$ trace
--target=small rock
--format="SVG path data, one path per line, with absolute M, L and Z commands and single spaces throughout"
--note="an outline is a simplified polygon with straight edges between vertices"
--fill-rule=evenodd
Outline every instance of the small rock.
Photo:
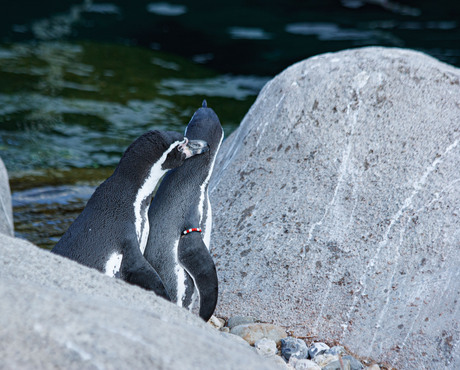
M 326 350 L 330 349 L 330 348 L 327 344 L 320 342 L 315 342 L 317 343 L 313 343 L 308 350 L 310 357 L 311 358 L 313 359 L 315 356 L 323 354 Z
M 211 317 L 208 321 L 209 324 L 215 328 L 218 329 L 222 328 L 225 324 L 225 320 L 218 318 L 214 316 L 211 316 Z
M 308 349 L 305 342 L 300 339 L 292 337 L 288 337 L 281 340 L 281 352 L 282 356 L 288 360 L 292 357 L 290 356 L 300 359 L 304 359 L 308 358 Z
M 380 369 L 379 365 L 375 364 L 372 365 L 367 367 L 366 370 L 380 370 Z
M 321 355 L 316 355 L 313 359 L 313 361 L 319 365 L 322 368 L 331 363 L 339 360 L 339 356 L 335 355 L 331 355 L 319 354 Z
M 227 327 L 228 327 L 231 329 L 236 326 L 241 325 L 247 324 L 251 324 L 256 322 L 256 320 L 254 317 L 246 316 L 234 316 L 230 318 L 229 318 L 227 323 Z
M 350 355 L 346 355 L 341 358 L 345 361 L 349 361 L 351 370 L 359 370 L 364 369 L 364 365 L 359 361 L 357 359 Z
M 325 351 L 324 354 L 337 355 L 342 355 L 342 356 L 347 354 L 346 351 L 343 346 L 334 346 Z
M 266 323 L 255 323 L 249 324 L 240 325 L 233 327 L 230 331 L 230 333 L 240 336 L 250 344 L 253 345 L 257 341 L 263 338 L 271 339 L 275 341 L 277 345 L 280 343 L 281 339 L 287 336 L 285 329 L 275 325 Z
M 321 367 L 313 361 L 306 359 L 298 359 L 294 357 L 291 357 L 289 361 L 289 365 L 296 370 L 321 370 Z
M 224 332 L 220 332 L 222 336 L 229 339 L 233 341 L 241 344 L 245 346 L 245 347 L 249 345 L 247 341 L 246 341 L 242 338 L 240 336 L 229 333 Z
M 322 368 L 322 370 L 351 370 L 350 364 L 349 362 L 342 359 L 341 361 L 339 360 L 331 362 Z
M 275 356 L 277 352 L 277 349 L 275 341 L 271 339 L 263 338 L 259 340 L 254 344 L 254 345 L 260 355 L 267 357 Z
M 346 355 L 342 357 L 342 358 L 332 362 L 329 363 L 325 366 L 321 368 L 324 370 L 360 370 L 364 368 L 364 366 L 357 360 L 353 357 L 349 355 Z
M 229 333 L 230 331 L 230 329 L 229 328 L 224 326 L 225 327 L 220 328 L 219 330 L 222 332 Z

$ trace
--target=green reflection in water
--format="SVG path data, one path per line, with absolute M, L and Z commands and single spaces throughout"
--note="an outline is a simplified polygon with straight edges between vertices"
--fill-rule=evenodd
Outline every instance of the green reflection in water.
M 103 166 L 114 166 L 129 143 L 146 130 L 155 129 L 182 131 L 193 113 L 205 97 L 219 115 L 227 135 L 235 129 L 254 100 L 255 96 L 267 79 L 262 77 L 217 75 L 211 71 L 177 57 L 140 48 L 107 44 L 85 43 L 42 42 L 34 44 L 18 44 L 2 47 L 0 55 L 0 149 L 10 171 L 29 170 L 44 168 L 91 168 Z

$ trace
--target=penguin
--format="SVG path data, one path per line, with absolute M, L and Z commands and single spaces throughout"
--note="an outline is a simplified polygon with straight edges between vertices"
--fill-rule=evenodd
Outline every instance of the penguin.
M 167 171 L 183 164 L 186 159 L 208 151 L 207 142 L 200 140 L 190 140 L 175 132 L 149 131 L 138 138 L 127 148 L 112 175 L 96 189 L 82 212 L 71 225 L 51 251 L 53 253 L 63 256 L 100 271 L 109 276 L 120 278 L 128 282 L 153 291 L 158 295 L 169 300 L 169 296 L 157 273 L 143 256 L 149 230 L 148 210 L 153 194 L 158 182 Z
M 199 296 L 199 316 L 206 321 L 211 317 L 217 304 L 218 282 L 215 265 L 209 251 L 212 222 L 212 214 L 208 194 L 208 186 L 217 154 L 224 136 L 223 129 L 215 112 L 204 101 L 203 106 L 195 112 L 185 131 L 187 138 L 206 141 L 210 147 L 207 152 L 189 159 L 180 167 L 169 172 L 162 181 L 149 208 L 150 230 L 144 256 L 158 273 L 170 295 L 171 301 L 192 311 L 194 300 Z

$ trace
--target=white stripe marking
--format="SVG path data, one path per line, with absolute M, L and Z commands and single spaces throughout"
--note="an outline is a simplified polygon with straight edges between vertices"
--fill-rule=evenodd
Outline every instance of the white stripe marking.
M 115 252 L 113 252 L 106 263 L 104 271 L 104 274 L 108 276 L 113 277 L 119 272 L 123 256 L 122 254 Z
M 165 161 L 169 153 L 176 147 L 185 141 L 176 141 L 170 145 L 170 146 L 155 163 L 151 168 L 148 176 L 141 187 L 138 191 L 135 200 L 133 204 L 134 208 L 135 223 L 136 233 L 141 253 L 144 254 L 145 249 L 148 238 L 149 229 L 148 214 L 148 204 L 142 210 L 142 206 L 145 201 L 153 192 L 158 182 L 167 171 L 167 170 L 162 169 L 162 165 Z
M 200 189 L 200 198 L 198 207 L 198 211 L 200 216 L 199 224 L 201 225 L 202 224 L 204 204 L 205 199 L 208 199 L 208 215 L 209 215 L 211 211 L 208 194 L 208 184 L 212 174 L 217 155 L 218 152 L 220 148 L 224 135 L 222 131 L 222 135 L 219 143 L 214 155 L 210 169 L 208 173 L 208 175 L 203 183 L 201 184 Z M 209 230 L 205 230 L 206 234 Z M 209 232 L 210 233 L 210 229 Z
M 205 244 L 208 250 L 209 250 L 210 246 L 211 233 L 212 227 L 212 213 L 211 204 L 209 198 L 209 196 L 207 196 L 207 201 L 208 205 L 207 212 L 206 221 L 204 226 L 203 241 Z
M 185 281 L 185 273 L 184 269 L 180 264 L 178 258 L 178 252 L 179 240 L 181 239 L 177 239 L 177 240 L 174 244 L 174 249 L 173 249 L 175 261 L 175 273 L 177 277 L 177 285 L 176 289 L 177 293 L 176 298 L 176 302 L 175 302 L 179 307 L 183 307 L 183 301 L 185 297 L 186 290 Z

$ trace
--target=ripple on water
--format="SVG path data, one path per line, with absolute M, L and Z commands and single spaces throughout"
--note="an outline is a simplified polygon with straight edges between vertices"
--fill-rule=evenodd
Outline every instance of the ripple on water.
M 61 186 L 48 186 L 21 191 L 13 192 L 12 197 L 14 212 L 15 232 L 16 236 L 30 241 L 46 249 L 51 249 L 70 225 L 81 212 L 94 191 L 95 187 L 87 185 L 65 185 Z
M 85 11 L 91 13 L 107 14 L 111 14 L 116 15 L 121 14 L 121 10 L 120 9 L 117 5 L 110 3 L 99 3 L 97 4 L 91 3 L 86 7 Z
M 74 202 L 86 202 L 91 196 L 95 189 L 95 186 L 83 185 L 63 185 L 61 186 L 48 186 L 20 191 L 14 192 L 12 195 L 12 199 L 13 207 L 18 207 L 35 204 L 36 205 L 68 204 Z
M 250 27 L 231 27 L 227 30 L 232 39 L 237 39 L 260 40 L 270 40 L 273 36 L 271 33 L 267 32 L 260 28 Z
M 185 95 L 194 96 L 196 95 L 232 98 L 236 100 L 244 100 L 251 96 L 255 96 L 270 78 L 257 76 L 243 76 L 221 75 L 213 78 L 188 80 L 172 78 L 162 80 L 159 84 L 159 92 L 164 95 L 170 96 Z
M 185 5 L 173 4 L 165 2 L 156 2 L 154 3 L 149 3 L 147 6 L 147 11 L 154 14 L 164 16 L 179 16 L 184 14 L 187 13 L 187 8 Z
M 286 32 L 293 34 L 308 36 L 315 36 L 320 40 L 324 41 L 351 40 L 359 40 L 363 41 L 378 40 L 380 35 L 374 30 L 361 30 L 350 28 L 340 28 L 337 24 L 331 23 L 309 22 L 303 22 L 301 23 L 294 23 L 286 25 Z

